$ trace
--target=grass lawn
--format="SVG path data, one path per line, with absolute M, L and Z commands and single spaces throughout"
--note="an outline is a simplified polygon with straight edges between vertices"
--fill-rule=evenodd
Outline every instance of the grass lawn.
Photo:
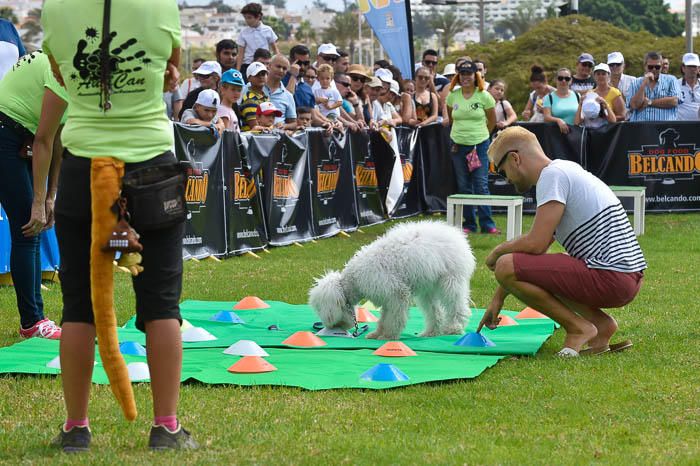
M 139 417 L 136 423 L 126 423 L 107 385 L 93 387 L 90 418 L 94 437 L 91 452 L 80 457 L 63 455 L 47 446 L 65 417 L 59 377 L 0 376 L 0 463 L 101 464 L 371 464 L 700 464 L 700 317 L 698 309 L 700 266 L 700 215 L 647 215 L 646 234 L 639 239 L 650 266 L 640 295 L 630 305 L 612 312 L 621 326 L 617 338 L 631 338 L 635 348 L 622 353 L 564 361 L 553 356 L 563 341 L 561 329 L 546 343 L 536 357 L 504 360 L 475 380 L 418 385 L 385 391 L 340 390 L 313 392 L 290 388 L 183 385 L 179 417 L 203 447 L 195 452 L 155 454 L 146 451 L 151 408 L 149 385 L 135 385 Z M 379 225 L 347 238 L 338 237 L 299 247 L 274 248 L 260 260 L 244 256 L 219 262 L 185 263 L 183 299 L 237 300 L 246 295 L 303 304 L 313 278 L 329 268 L 340 268 L 358 248 L 386 230 L 387 225 Z M 480 265 L 472 282 L 472 297 L 479 308 L 487 305 L 494 287 L 493 277 L 483 264 L 486 254 L 505 237 L 474 235 L 469 238 Z M 15 296 L 12 287 L 0 287 L 0 347 L 18 342 Z M 120 326 L 132 315 L 133 303 L 128 275 L 117 274 L 116 301 Z M 60 286 L 52 283 L 44 295 L 48 316 L 60 321 Z M 505 308 L 519 310 L 524 306 L 509 297 Z M 525 217 L 525 229 L 529 227 L 533 217 Z M 506 217 L 496 216 L 502 226 Z

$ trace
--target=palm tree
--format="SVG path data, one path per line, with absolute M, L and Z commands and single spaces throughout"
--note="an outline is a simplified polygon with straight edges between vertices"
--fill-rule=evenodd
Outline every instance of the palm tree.
M 502 20 L 497 23 L 497 28 L 501 30 L 508 30 L 515 37 L 520 36 L 542 21 L 543 17 L 537 12 L 542 6 L 542 0 L 530 0 L 521 3 L 513 14 L 509 18 Z
M 308 20 L 303 20 L 295 32 L 295 38 L 302 43 L 309 44 L 316 41 L 316 32 L 313 28 Z
M 441 40 L 444 53 L 447 53 L 449 46 L 457 33 L 461 32 L 469 26 L 463 19 L 459 18 L 451 11 L 445 11 L 447 12 L 433 16 L 429 21 L 430 26 L 434 29 L 443 29 Z
M 358 18 L 356 13 L 352 11 L 344 11 L 346 12 L 336 14 L 328 27 L 324 32 L 324 41 L 332 43 L 346 49 L 350 56 L 353 56 L 355 49 L 355 41 L 357 38 L 357 24 Z

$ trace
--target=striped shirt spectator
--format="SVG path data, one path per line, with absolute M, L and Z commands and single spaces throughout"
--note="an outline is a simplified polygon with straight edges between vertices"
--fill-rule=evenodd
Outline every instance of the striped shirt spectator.
M 676 121 L 678 117 L 678 102 L 680 95 L 680 91 L 677 79 L 673 76 L 661 73 L 662 57 L 658 52 L 648 52 L 645 57 L 645 75 L 635 80 L 630 87 L 627 103 L 631 111 L 630 121 Z
M 17 31 L 12 23 L 6 19 L 0 18 L 0 79 L 8 72 L 21 56 L 25 56 L 26 52 Z

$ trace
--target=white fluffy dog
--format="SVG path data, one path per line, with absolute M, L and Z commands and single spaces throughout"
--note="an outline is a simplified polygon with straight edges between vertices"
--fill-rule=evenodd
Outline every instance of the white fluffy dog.
M 470 280 L 475 269 L 476 262 L 468 241 L 460 230 L 441 222 L 425 221 L 399 224 L 372 243 L 361 248 L 346 265 L 342 272 L 331 271 L 317 281 L 309 293 L 309 302 L 320 317 L 325 327 L 349 329 L 354 326 L 354 305 L 365 297 L 383 309 L 376 331 L 369 334 L 367 338 L 386 340 L 398 339 L 407 322 L 409 308 L 412 297 L 425 316 L 425 329 L 421 336 L 431 336 L 463 333 L 470 314 Z

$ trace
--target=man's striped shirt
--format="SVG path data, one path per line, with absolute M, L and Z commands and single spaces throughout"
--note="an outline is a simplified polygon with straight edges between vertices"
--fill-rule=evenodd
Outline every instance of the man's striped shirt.
M 661 108 L 648 106 L 640 110 L 631 110 L 630 121 L 676 121 L 678 118 L 678 110 L 676 105 L 670 108 Z M 654 88 L 645 87 L 645 96 L 651 100 L 668 97 L 680 97 L 680 88 L 677 80 L 674 76 L 666 74 L 659 74 L 659 80 Z M 641 77 L 635 80 L 630 86 L 629 93 L 625 95 L 628 108 L 631 108 L 630 103 L 633 96 L 637 93 L 645 78 Z
M 589 268 L 610 270 L 620 272 L 638 272 L 648 267 L 626 213 L 619 200 L 606 184 L 574 162 L 562 160 L 555 160 L 543 169 L 536 187 L 538 207 L 552 201 L 560 202 L 565 205 L 564 213 L 555 232 L 555 237 L 572 257 L 585 261 Z

